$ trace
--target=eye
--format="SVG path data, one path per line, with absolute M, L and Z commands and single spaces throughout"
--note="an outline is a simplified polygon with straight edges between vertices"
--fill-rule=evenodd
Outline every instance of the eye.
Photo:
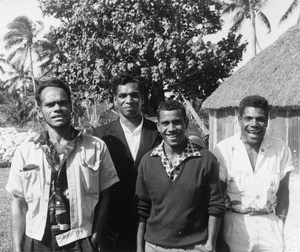
M 249 122 L 253 119 L 249 117 L 245 117 L 244 120 L 245 122 Z
M 127 94 L 122 94 L 122 93 L 118 95 L 118 98 L 123 99 L 127 97 Z
M 141 96 L 140 95 L 139 93 L 132 93 L 131 96 L 132 98 L 137 99 Z
M 266 118 L 262 117 L 256 119 L 258 120 L 256 121 L 261 122 L 266 122 Z
M 46 102 L 45 107 L 50 107 L 48 108 L 54 107 L 56 103 L 54 102 L 49 102 L 51 103 L 47 103 Z
M 166 126 L 170 123 L 168 122 L 161 122 L 160 124 L 163 126 Z

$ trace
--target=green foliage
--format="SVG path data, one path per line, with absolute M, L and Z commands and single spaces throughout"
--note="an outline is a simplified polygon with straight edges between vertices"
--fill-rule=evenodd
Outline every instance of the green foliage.
M 54 62 L 54 74 L 63 78 L 70 84 L 73 92 L 101 94 L 101 100 L 110 97 L 110 80 L 112 76 L 121 71 L 127 71 L 141 78 L 146 86 L 146 103 L 150 105 L 149 95 L 155 95 L 153 105 L 162 92 L 164 86 L 167 85 L 188 97 L 192 94 L 204 99 L 213 92 L 222 80 L 230 75 L 232 70 L 241 59 L 246 44 L 240 44 L 240 36 L 229 35 L 216 44 L 205 42 L 204 37 L 217 32 L 221 29 L 220 13 L 222 6 L 219 2 L 210 0 L 181 0 L 131 0 L 127 1 L 119 0 L 63 0 L 39 0 L 43 13 L 59 18 L 62 22 L 61 26 L 51 31 L 51 36 L 56 42 L 58 49 L 65 56 Z

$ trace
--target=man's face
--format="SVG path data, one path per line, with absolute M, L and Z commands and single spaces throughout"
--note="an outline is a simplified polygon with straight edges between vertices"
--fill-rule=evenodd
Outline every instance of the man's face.
M 124 116 L 126 118 L 133 118 L 141 115 L 141 109 L 143 101 L 142 95 L 139 90 L 138 88 L 138 84 L 136 83 L 129 83 L 125 85 L 119 85 L 117 91 L 117 93 L 114 99 L 114 104 L 118 109 L 120 114 Z
M 185 121 L 181 110 L 171 110 L 169 111 L 165 110 L 161 110 L 159 116 L 159 120 L 157 124 L 157 128 L 166 144 L 172 148 L 172 149 L 176 148 L 180 148 L 184 146 L 186 144 L 185 139 L 185 135 L 188 124 L 187 121 Z
M 263 109 L 255 107 L 245 107 L 244 113 L 243 114 L 241 118 L 239 115 L 239 120 L 241 128 L 242 138 L 243 142 L 252 145 L 260 146 L 262 140 L 265 134 L 268 120 Z
M 41 104 L 38 108 L 38 112 L 39 116 L 43 118 L 48 125 L 53 128 L 59 128 L 64 126 L 70 123 L 71 109 L 71 105 L 69 101 L 66 92 L 62 88 L 54 87 L 47 87 L 41 91 Z

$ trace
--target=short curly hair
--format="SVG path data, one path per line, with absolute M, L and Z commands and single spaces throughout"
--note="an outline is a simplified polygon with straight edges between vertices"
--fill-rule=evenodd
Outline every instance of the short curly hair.
M 141 95 L 143 95 L 144 91 L 144 86 L 140 81 L 139 79 L 134 77 L 131 75 L 127 73 L 120 73 L 112 78 L 110 82 L 112 85 L 112 89 L 114 96 L 116 96 L 118 91 L 118 86 L 121 85 L 125 85 L 129 83 L 137 83 L 138 87 L 138 89 Z
M 258 95 L 250 95 L 252 96 L 248 96 L 242 99 L 239 105 L 239 113 L 240 117 L 242 117 L 244 113 L 246 107 L 252 107 L 264 109 L 265 115 L 268 119 L 269 107 L 269 105 L 267 100 L 265 98 Z
M 160 112 L 164 110 L 168 111 L 175 110 L 181 110 L 182 112 L 183 117 L 184 121 L 187 121 L 187 115 L 186 110 L 183 104 L 176 100 L 169 99 L 161 103 L 160 104 L 157 110 L 157 116 L 158 122 L 160 119 Z
M 42 102 L 41 99 L 41 94 L 44 89 L 48 87 L 56 87 L 61 88 L 66 92 L 69 103 L 71 104 L 71 93 L 70 89 L 62 80 L 56 79 L 49 79 L 51 80 L 43 81 L 41 84 L 38 88 L 35 94 L 35 97 L 37 105 L 40 106 Z

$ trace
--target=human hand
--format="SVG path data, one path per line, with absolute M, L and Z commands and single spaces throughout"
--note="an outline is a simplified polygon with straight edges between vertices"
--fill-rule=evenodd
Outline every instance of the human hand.
M 100 244 L 98 236 L 98 233 L 96 232 L 94 233 L 93 233 L 90 239 L 90 240 L 92 244 L 97 250 L 98 251 L 100 252 L 101 251 L 100 248 Z
M 110 226 L 108 226 L 105 231 L 105 236 L 106 236 L 108 240 L 113 241 L 111 242 L 116 243 L 119 237 L 119 234 L 114 231 Z
M 215 248 L 209 240 L 207 240 L 207 242 L 203 245 L 201 244 L 196 246 L 196 251 L 205 252 L 215 252 Z

